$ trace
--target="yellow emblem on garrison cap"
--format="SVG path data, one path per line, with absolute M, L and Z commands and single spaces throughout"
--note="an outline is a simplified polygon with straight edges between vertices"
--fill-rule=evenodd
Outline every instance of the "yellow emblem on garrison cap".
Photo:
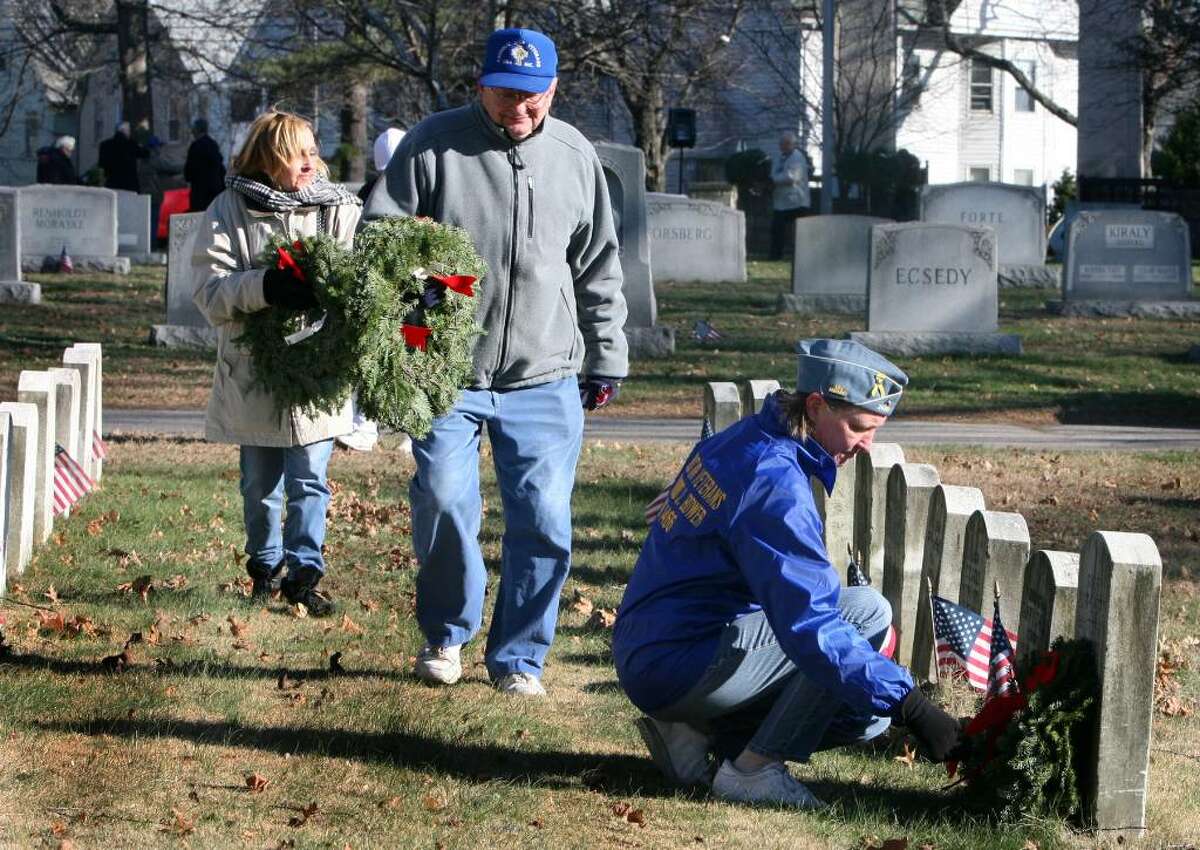
M 874 378 L 874 383 L 868 394 L 868 398 L 879 398 L 887 395 L 886 384 L 887 376 L 881 372 L 876 372 Z
M 827 394 L 842 397 L 844 398 L 848 396 L 848 391 L 846 387 L 840 384 L 834 384 L 827 389 Z

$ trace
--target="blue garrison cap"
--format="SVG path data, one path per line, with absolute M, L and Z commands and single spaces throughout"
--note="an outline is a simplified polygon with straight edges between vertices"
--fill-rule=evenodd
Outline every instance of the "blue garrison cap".
M 888 417 L 893 413 L 908 382 L 908 376 L 890 361 L 859 343 L 850 340 L 810 339 L 797 343 L 798 362 L 797 392 L 818 392 L 824 397 L 846 402 Z

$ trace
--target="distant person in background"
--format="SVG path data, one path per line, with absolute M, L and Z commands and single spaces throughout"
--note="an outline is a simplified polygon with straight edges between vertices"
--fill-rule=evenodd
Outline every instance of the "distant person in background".
M 808 214 L 810 205 L 809 166 L 804 152 L 797 147 L 795 134 L 787 131 L 779 139 L 779 155 L 774 158 L 772 170 L 773 194 L 773 208 L 770 259 L 778 260 L 783 257 L 786 243 L 793 230 L 793 220 Z
M 43 147 L 37 151 L 37 169 L 36 182 L 44 184 L 78 184 L 79 180 L 72 158 L 77 143 L 73 136 L 65 135 L 59 137 L 52 146 Z
M 99 165 L 104 171 L 104 187 L 116 190 L 140 191 L 137 164 L 137 159 L 144 159 L 150 157 L 150 151 L 135 142 L 131 136 L 131 125 L 124 121 L 118 124 L 113 136 L 99 145 Z
M 362 413 L 357 402 L 357 393 L 352 396 L 353 430 L 349 433 L 336 438 L 337 444 L 350 450 L 368 452 L 372 450 L 378 441 L 378 425 Z M 377 173 L 364 183 L 357 195 L 365 204 L 372 190 L 387 166 L 404 136 L 404 132 L 395 128 L 388 128 L 376 138 L 373 148 L 373 163 Z M 411 439 L 405 435 L 403 443 L 399 446 L 400 450 L 411 452 Z
M 184 178 L 190 186 L 190 201 L 189 212 L 201 212 L 207 209 L 212 200 L 223 190 L 226 171 L 219 146 L 208 134 L 208 122 L 201 117 L 192 122 L 193 141 L 189 147 L 184 168 Z

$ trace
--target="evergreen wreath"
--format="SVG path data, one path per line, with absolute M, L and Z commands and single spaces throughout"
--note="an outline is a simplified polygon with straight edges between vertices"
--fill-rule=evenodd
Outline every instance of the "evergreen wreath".
M 1019 677 L 1021 693 L 992 698 L 967 727 L 961 761 L 971 800 L 1003 821 L 1014 822 L 1027 817 L 1055 817 L 1083 819 L 1084 784 L 1093 781 L 1085 763 L 1095 743 L 1098 681 L 1092 645 L 1088 641 L 1058 638 L 1049 652 L 1039 652 Z
M 290 242 L 279 235 L 270 241 L 255 267 L 288 269 L 311 282 L 321 308 L 299 313 L 271 307 L 242 316 L 244 331 L 235 341 L 248 349 L 254 365 L 255 384 L 273 397 L 280 412 L 296 406 L 313 415 L 319 413 L 336 414 L 348 399 L 353 388 L 360 353 L 352 328 L 350 302 L 355 294 L 350 268 L 351 254 L 329 235 L 321 233 Z
M 361 349 L 356 377 L 359 406 L 364 415 L 389 428 L 422 438 L 430 431 L 433 419 L 449 411 L 473 376 L 472 347 L 483 330 L 476 322 L 475 288 L 487 269 L 465 230 L 425 218 L 391 217 L 371 222 L 357 235 L 352 258 L 353 276 L 359 291 L 350 301 L 352 323 Z

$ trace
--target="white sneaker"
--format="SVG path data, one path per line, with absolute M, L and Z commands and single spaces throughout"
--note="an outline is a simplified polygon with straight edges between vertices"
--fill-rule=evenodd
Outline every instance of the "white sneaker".
M 444 647 L 436 647 L 426 644 L 417 656 L 414 666 L 414 673 L 420 679 L 428 683 L 450 685 L 455 683 L 461 678 L 462 672 L 460 645 L 452 645 Z
M 678 784 L 689 785 L 709 782 L 712 773 L 708 757 L 709 747 L 709 738 L 685 722 L 673 722 L 663 721 L 644 715 L 634 722 L 655 764 L 668 779 Z
M 530 674 L 522 672 L 515 672 L 504 676 L 496 684 L 497 689 L 501 692 L 506 694 L 524 696 L 546 696 L 546 691 L 538 678 Z
M 785 764 L 781 762 L 773 762 L 751 773 L 744 773 L 736 768 L 727 758 L 717 772 L 712 785 L 714 796 L 730 801 L 784 805 L 804 809 L 820 809 L 826 805 L 809 791 L 805 786 L 790 775 Z

